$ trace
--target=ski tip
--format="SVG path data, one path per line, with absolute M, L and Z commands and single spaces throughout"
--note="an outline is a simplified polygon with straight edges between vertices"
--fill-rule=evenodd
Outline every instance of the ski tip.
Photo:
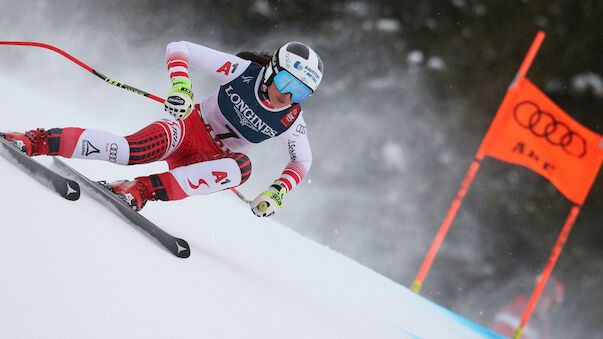
M 188 244 L 185 240 L 178 238 L 174 238 L 176 247 L 173 253 L 177 256 L 181 258 L 188 258 L 190 255 L 190 248 Z

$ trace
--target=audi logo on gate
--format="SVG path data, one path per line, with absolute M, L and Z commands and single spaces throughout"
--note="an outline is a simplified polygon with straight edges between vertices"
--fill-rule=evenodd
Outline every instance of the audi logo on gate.
M 569 128 L 567 124 L 557 120 L 551 113 L 542 111 L 538 105 L 530 101 L 524 101 L 517 104 L 514 109 L 514 117 L 520 126 L 528 129 L 537 137 L 543 137 L 550 145 L 562 147 L 563 151 L 570 155 L 579 158 L 586 156 L 586 141 L 584 137 Z

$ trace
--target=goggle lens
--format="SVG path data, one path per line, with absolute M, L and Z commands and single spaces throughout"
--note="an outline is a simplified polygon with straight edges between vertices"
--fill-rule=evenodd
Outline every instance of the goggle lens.
M 300 103 L 304 101 L 312 94 L 312 90 L 306 85 L 292 75 L 292 74 L 285 70 L 281 70 L 274 78 L 274 83 L 278 90 L 282 93 L 291 93 L 291 100 L 296 103 Z

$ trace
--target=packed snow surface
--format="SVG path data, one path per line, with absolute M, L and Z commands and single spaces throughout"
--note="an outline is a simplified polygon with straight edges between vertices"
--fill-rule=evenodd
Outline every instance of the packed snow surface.
M 494 338 L 498 336 L 437 305 L 363 266 L 266 218 L 258 218 L 230 191 L 173 202 L 150 202 L 141 213 L 168 232 L 189 242 L 192 254 L 189 259 L 179 259 L 83 191 L 80 200 L 73 202 L 63 199 L 2 157 L 0 167 L 3 179 L 0 209 L 2 216 L 0 246 L 0 338 L 104 338 L 263 338 L 346 338 L 463 338 Z M 3 112 L 1 131 L 23 131 L 30 128 L 72 126 L 93 127 L 123 134 L 160 118 L 163 113 L 158 104 L 96 81 L 81 87 L 82 91 L 37 91 L 34 97 L 7 78 L 0 78 L 0 91 L 11 93 L 13 101 L 27 102 L 28 112 Z M 161 163 L 130 167 L 119 166 L 103 162 L 66 159 L 67 163 L 91 178 L 112 180 L 165 171 L 167 166 Z M 37 157 L 39 161 L 53 169 L 50 157 Z M 99 83 L 90 93 L 84 90 Z M 106 102 L 108 96 L 117 101 Z
M 4 273 L 0 285 L 0 338 L 176 338 L 180 337 L 231 338 L 486 338 L 495 336 L 373 271 L 270 220 L 257 218 L 232 194 L 227 192 L 170 203 L 149 203 L 142 213 L 169 232 L 189 241 L 192 253 L 189 259 L 179 259 L 84 192 L 79 201 L 69 202 L 35 181 L 4 158 L 0 158 L 0 170 L 5 178 L 0 203 L 3 218 L 0 242 L 0 267 Z M 99 173 L 103 166 L 97 162 Z

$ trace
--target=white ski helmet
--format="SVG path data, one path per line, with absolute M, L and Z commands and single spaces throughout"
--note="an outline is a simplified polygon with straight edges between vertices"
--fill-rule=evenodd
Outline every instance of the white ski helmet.
M 319 56 L 309 47 L 303 43 L 295 42 L 289 42 L 282 46 L 273 54 L 269 65 L 267 65 L 263 80 L 266 85 L 270 85 L 277 74 L 284 70 L 300 81 L 305 85 L 313 92 L 316 90 L 322 79 L 323 71 L 323 65 Z

